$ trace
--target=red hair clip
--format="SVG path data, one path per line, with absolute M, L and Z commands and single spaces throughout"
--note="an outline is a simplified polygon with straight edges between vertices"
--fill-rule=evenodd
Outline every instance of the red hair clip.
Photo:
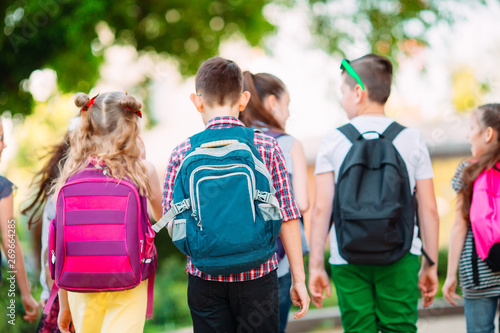
M 88 111 L 89 107 L 93 105 L 95 101 L 95 100 L 99 95 L 101 93 L 98 93 L 98 94 L 91 98 L 89 102 L 81 109 L 80 114 L 81 115 L 82 115 L 86 112 Z
M 134 114 L 141 118 L 142 118 L 142 112 L 139 110 L 133 110 L 127 107 L 126 109 L 129 111 L 135 112 L 134 113 Z

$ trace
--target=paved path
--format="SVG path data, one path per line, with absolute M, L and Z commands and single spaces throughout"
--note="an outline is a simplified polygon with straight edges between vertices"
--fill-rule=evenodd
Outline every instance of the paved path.
M 439 333 L 444 332 L 461 333 L 465 333 L 465 319 L 463 313 L 463 302 L 459 301 L 459 306 L 454 307 L 442 299 L 436 299 L 434 303 L 431 307 L 424 309 L 419 305 L 419 319 L 417 324 L 419 333 Z M 331 332 L 338 333 L 342 332 L 340 321 L 340 313 L 338 307 L 321 309 L 312 309 L 305 317 L 298 320 L 291 319 L 287 328 L 287 333 L 326 332 Z
M 417 324 L 419 333 L 466 333 L 465 322 L 465 318 L 463 314 L 463 307 L 461 303 L 456 307 L 450 306 L 447 302 L 442 299 L 436 299 L 435 304 L 429 308 L 419 310 L 419 319 Z M 338 307 L 321 309 L 314 309 L 309 312 L 306 317 L 298 320 L 291 320 L 287 329 L 287 333 L 342 333 L 343 331 L 340 322 L 340 315 Z M 192 333 L 192 328 L 187 328 L 176 331 L 176 333 Z
M 439 316 L 420 319 L 418 322 L 418 333 L 466 333 L 465 323 L 465 319 L 463 315 L 449 315 L 445 316 Z M 341 333 L 343 332 L 342 328 L 338 327 L 339 328 L 332 327 L 334 328 L 320 328 L 311 330 L 301 331 L 297 331 L 297 333 Z M 175 333 L 193 333 L 192 329 L 188 328 L 186 329 L 179 330 Z
M 466 333 L 465 323 L 465 319 L 463 315 L 450 315 L 446 316 L 430 317 L 428 318 L 420 319 L 417 324 L 419 333 Z M 298 333 L 341 333 L 343 332 L 342 328 L 325 328 L 316 330 L 297 332 Z

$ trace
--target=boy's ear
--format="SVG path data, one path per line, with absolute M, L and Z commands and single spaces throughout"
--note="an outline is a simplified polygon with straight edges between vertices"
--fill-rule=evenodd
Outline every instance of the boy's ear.
M 238 101 L 238 109 L 240 112 L 244 111 L 249 101 L 251 96 L 250 92 L 246 91 L 244 91 L 240 97 Z
M 202 100 L 200 96 L 194 93 L 191 93 L 190 96 L 190 98 L 192 102 L 198 111 L 198 112 L 202 113 L 204 109 Z
M 355 95 L 354 93 L 356 105 L 357 104 L 358 104 L 364 99 L 362 98 L 367 98 L 367 94 L 366 89 L 364 92 L 362 88 L 359 84 L 356 84 L 353 89 L 354 89 Z

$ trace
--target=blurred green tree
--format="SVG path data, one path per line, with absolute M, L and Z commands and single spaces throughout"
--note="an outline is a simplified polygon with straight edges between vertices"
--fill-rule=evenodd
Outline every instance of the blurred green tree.
M 388 57 L 397 65 L 397 57 L 403 54 L 411 54 L 417 47 L 427 45 L 427 33 L 430 28 L 442 23 L 452 23 L 457 16 L 453 9 L 459 5 L 468 6 L 468 10 L 473 10 L 474 6 L 486 5 L 486 0 L 456 0 L 452 1 L 446 0 L 431 1 L 427 0 L 346 0 L 342 1 L 332 0 L 308 0 L 311 24 L 310 28 L 315 38 L 316 44 L 332 55 L 345 56 L 346 45 L 351 44 L 359 45 L 363 53 L 370 51 Z
M 263 8 L 270 3 L 288 6 L 307 3 L 310 20 L 310 28 L 318 46 L 334 56 L 345 56 L 346 45 L 362 45 L 363 53 L 367 50 L 390 57 L 394 64 L 398 55 L 411 52 L 420 45 L 426 45 L 426 33 L 429 28 L 443 22 L 452 22 L 451 7 L 457 1 L 401 0 L 235 0 L 148 0 L 144 1 L 134 0 L 16 0 L 0 2 L 3 31 L 0 35 L 0 67 L 2 74 L 0 85 L 0 110 L 9 110 L 13 113 L 31 114 L 33 98 L 29 92 L 28 78 L 36 69 L 51 68 L 58 74 L 58 87 L 62 92 L 87 91 L 99 77 L 99 64 L 103 61 L 102 52 L 105 47 L 112 45 L 131 45 L 141 52 L 153 52 L 170 57 L 178 63 L 180 72 L 186 75 L 193 74 L 202 61 L 216 54 L 221 41 L 236 33 L 240 34 L 252 45 L 258 45 L 265 35 L 273 31 L 275 27 L 263 16 Z M 458 1 L 468 5 L 485 4 L 485 0 L 464 1 Z
M 103 60 L 102 49 L 112 44 L 133 45 L 139 51 L 151 51 L 167 55 L 176 61 L 182 74 L 193 74 L 202 61 L 217 54 L 220 41 L 238 32 L 252 45 L 257 45 L 266 33 L 273 31 L 274 27 L 263 17 L 262 9 L 270 0 L 198 0 L 194 1 L 176 0 L 163 1 L 159 0 L 106 0 L 19 0 L 0 2 L 0 12 L 2 31 L 0 35 L 0 68 L 3 76 L 0 82 L 0 108 L 14 113 L 31 114 L 33 102 L 27 83 L 31 73 L 37 69 L 50 68 L 58 74 L 58 88 L 63 92 L 72 92 L 76 90 L 88 90 L 99 77 L 99 65 Z M 108 36 L 99 36 L 99 30 L 107 26 Z

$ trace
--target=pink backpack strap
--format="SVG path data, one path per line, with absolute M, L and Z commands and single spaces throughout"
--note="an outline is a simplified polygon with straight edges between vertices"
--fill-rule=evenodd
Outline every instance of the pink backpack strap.
M 150 320 L 153 316 L 153 307 L 154 285 L 155 275 L 155 271 L 148 279 L 148 296 L 147 305 L 146 318 Z
M 56 284 L 54 283 L 50 293 L 49 298 L 46 303 L 46 305 L 44 309 L 43 314 L 48 315 L 50 314 L 50 311 L 54 302 L 56 297 L 57 297 L 59 288 L 58 288 Z

